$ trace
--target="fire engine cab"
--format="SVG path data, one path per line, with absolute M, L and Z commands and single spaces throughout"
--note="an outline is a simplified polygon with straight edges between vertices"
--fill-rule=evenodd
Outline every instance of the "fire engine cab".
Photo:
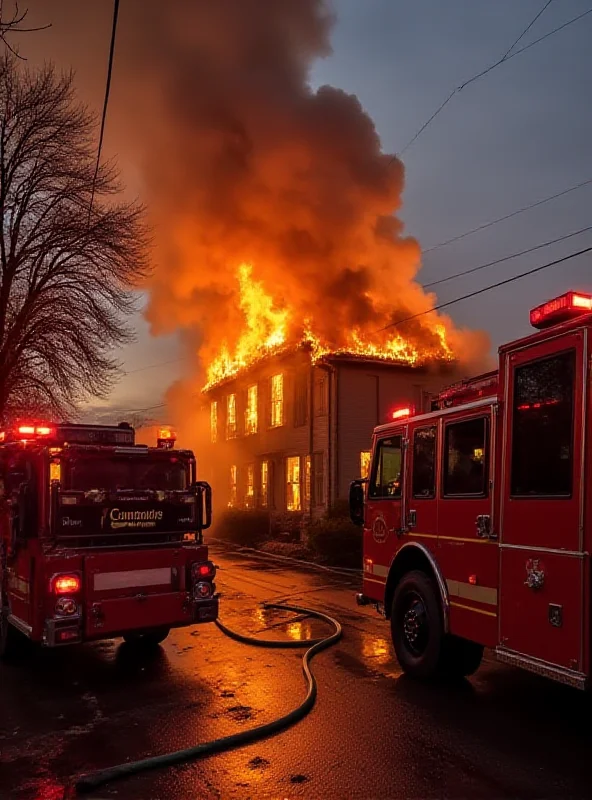
M 363 527 L 363 592 L 357 597 L 359 604 L 374 604 L 390 621 L 393 644 L 403 671 L 423 679 L 437 674 L 470 675 L 479 667 L 485 646 L 494 650 L 498 659 L 579 688 L 587 687 L 591 671 L 591 601 L 590 553 L 592 546 L 592 368 L 591 356 L 592 296 L 569 292 L 531 311 L 530 319 L 536 333 L 499 348 L 499 370 L 455 385 L 440 394 L 429 413 L 415 416 L 410 408 L 396 411 L 391 421 L 374 429 L 369 479 L 353 481 L 350 491 L 351 520 Z
M 196 481 L 196 461 L 191 450 L 173 450 L 173 432 L 160 432 L 158 448 L 135 444 L 135 430 L 125 422 L 117 426 L 26 423 L 0 432 L 0 655 L 7 655 L 26 638 L 50 647 L 119 636 L 136 643 L 161 643 L 171 628 L 216 620 L 219 609 L 214 581 L 215 567 L 210 560 L 202 533 L 211 523 L 211 489 L 207 483 Z

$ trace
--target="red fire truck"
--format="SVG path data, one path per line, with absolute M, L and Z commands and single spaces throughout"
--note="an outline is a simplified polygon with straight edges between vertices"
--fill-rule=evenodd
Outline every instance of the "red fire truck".
M 352 483 L 350 494 L 351 519 L 363 527 L 363 591 L 358 597 L 359 604 L 374 604 L 390 621 L 394 647 L 403 671 L 420 678 L 441 674 L 471 675 L 479 666 L 485 646 L 494 650 L 499 660 L 580 688 L 586 688 L 591 672 L 591 605 L 590 554 L 592 547 L 592 367 L 591 355 L 592 296 L 570 292 L 531 311 L 530 320 L 537 332 L 499 348 L 499 370 L 452 386 L 438 397 L 430 414 L 414 415 L 412 409 L 398 409 L 390 422 L 374 429 L 370 478 Z
M 171 449 L 175 441 L 170 431 L 160 432 L 157 448 L 135 444 L 135 430 L 125 422 L 117 426 L 26 423 L 0 432 L 0 654 L 6 655 L 26 638 L 49 647 L 119 636 L 138 643 L 161 643 L 171 628 L 216 620 L 218 611 L 218 599 L 214 582 L 215 571 L 201 532 L 211 524 L 211 490 L 207 483 L 196 481 L 196 462 L 192 451 Z

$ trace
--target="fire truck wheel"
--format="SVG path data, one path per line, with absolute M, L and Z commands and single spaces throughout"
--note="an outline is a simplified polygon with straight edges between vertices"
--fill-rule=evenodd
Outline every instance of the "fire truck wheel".
M 482 659 L 484 650 L 483 646 L 471 641 L 451 635 L 446 638 L 443 656 L 443 670 L 449 677 L 467 677 L 474 674 L 480 666 Z
M 140 632 L 135 632 L 126 634 L 123 636 L 125 643 L 141 646 L 156 646 L 166 639 L 170 632 L 170 627 L 162 627 Z
M 401 579 L 395 591 L 391 616 L 391 633 L 395 651 L 399 662 L 404 672 L 414 677 L 425 679 L 435 676 L 439 672 L 444 638 L 444 632 L 441 609 L 435 586 L 428 576 L 422 571 L 416 570 L 410 572 Z

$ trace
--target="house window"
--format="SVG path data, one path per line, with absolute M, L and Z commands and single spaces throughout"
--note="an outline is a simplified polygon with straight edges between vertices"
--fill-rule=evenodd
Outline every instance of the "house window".
M 229 439 L 235 438 L 237 434 L 236 402 L 236 394 L 229 394 L 227 397 L 227 410 L 226 433 L 226 438 Z
M 444 496 L 483 496 L 487 494 L 487 485 L 486 481 L 487 473 L 487 421 L 484 417 L 451 424 L 446 427 L 444 455 Z
M 284 382 L 284 378 L 283 374 L 278 374 L 271 377 L 271 427 L 278 427 L 283 425 L 283 420 Z
M 362 479 L 367 479 L 369 476 L 369 472 L 371 457 L 371 451 L 360 451 L 360 475 Z
M 216 443 L 218 439 L 218 405 L 217 401 L 211 401 L 210 414 L 211 438 L 211 443 Z
M 246 481 L 245 504 L 246 508 L 254 508 L 254 499 L 255 495 L 254 490 L 254 464 L 248 464 L 246 470 Z
M 300 370 L 296 375 L 294 405 L 294 426 L 297 427 L 305 425 L 308 419 L 308 371 Z
M 245 434 L 248 435 L 257 433 L 258 427 L 258 411 L 257 407 L 258 395 L 258 390 L 257 385 L 253 385 L 247 388 L 247 402 L 245 412 Z
M 314 400 L 315 416 L 323 416 L 327 414 L 327 408 L 328 404 L 327 399 L 327 385 L 328 387 L 327 377 L 323 376 L 315 381 L 315 395 Z
M 237 465 L 230 465 L 230 479 L 229 504 L 228 502 L 229 507 L 235 507 L 237 503 Z
M 261 481 L 260 502 L 261 508 L 268 508 L 270 504 L 269 491 L 269 461 L 265 460 L 261 462 Z
M 568 497 L 572 494 L 575 384 L 575 352 L 574 350 L 517 367 L 514 374 L 514 391 L 512 441 L 511 494 L 516 497 Z
M 313 505 L 317 507 L 325 505 L 325 487 L 324 464 L 324 456 L 323 452 L 318 452 L 313 454 L 312 468 L 313 478 L 313 490 L 312 499 Z
M 306 509 L 310 509 L 311 503 L 311 456 L 307 455 L 305 458 L 304 479 L 304 506 Z
M 302 511 L 300 474 L 301 469 L 299 456 L 295 456 L 286 458 L 286 507 L 288 511 Z

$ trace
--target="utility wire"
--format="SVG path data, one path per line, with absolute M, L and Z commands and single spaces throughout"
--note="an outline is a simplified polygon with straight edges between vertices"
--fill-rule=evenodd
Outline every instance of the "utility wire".
M 461 271 L 440 279 L 427 283 L 422 284 L 424 289 L 430 288 L 447 282 L 466 275 L 471 274 L 526 254 L 530 253 L 592 230 L 592 225 L 591 225 L 576 231 L 537 245 L 521 251 L 469 269 Z
M 425 311 L 417 313 L 391 323 L 374 332 L 377 333 L 390 329 L 450 306 L 465 300 L 519 280 L 557 265 L 584 254 L 588 253 L 592 251 L 592 245 L 582 250 L 572 253 L 557 260 L 547 263 L 504 280 L 490 285 L 443 303 L 438 304 L 431 308 Z
M 528 31 L 529 31 L 544 12 L 546 10 L 553 0 L 548 0 L 543 7 L 533 19 L 511 46 L 504 55 L 501 60 L 502 61 L 508 58 L 509 55 L 516 45 L 521 41 Z
M 101 122 L 98 150 L 97 157 L 91 191 L 91 196 L 88 214 L 88 227 L 90 225 L 92 210 L 94 199 L 102 149 L 107 110 L 109 98 L 114 55 L 114 50 L 118 17 L 119 5 L 119 0 L 114 0 L 113 20 L 106 85 L 104 101 Z
M 591 8 L 550 31 L 546 34 L 517 50 L 511 52 L 515 46 L 541 15 L 550 3 L 548 2 L 542 9 L 528 27 L 512 45 L 511 47 L 502 58 L 455 88 L 424 124 L 419 129 L 415 134 L 397 155 L 402 156 L 406 151 L 419 137 L 423 132 L 441 112 L 455 94 L 460 93 L 464 88 L 487 74 L 502 64 L 538 44 L 572 24 L 582 19 L 592 12 Z
M 165 366 L 177 363 L 186 360 L 182 357 L 176 359 L 160 362 L 154 363 L 146 366 L 131 370 L 123 370 L 122 373 L 125 376 L 131 375 L 158 367 Z
M 441 242 L 428 248 L 423 249 L 421 253 L 425 254 L 460 240 L 482 230 L 486 229 L 498 223 L 514 217 L 524 212 L 544 204 L 585 186 L 592 184 L 592 177 L 566 189 L 516 210 L 503 216 L 483 224 L 463 233 Z

